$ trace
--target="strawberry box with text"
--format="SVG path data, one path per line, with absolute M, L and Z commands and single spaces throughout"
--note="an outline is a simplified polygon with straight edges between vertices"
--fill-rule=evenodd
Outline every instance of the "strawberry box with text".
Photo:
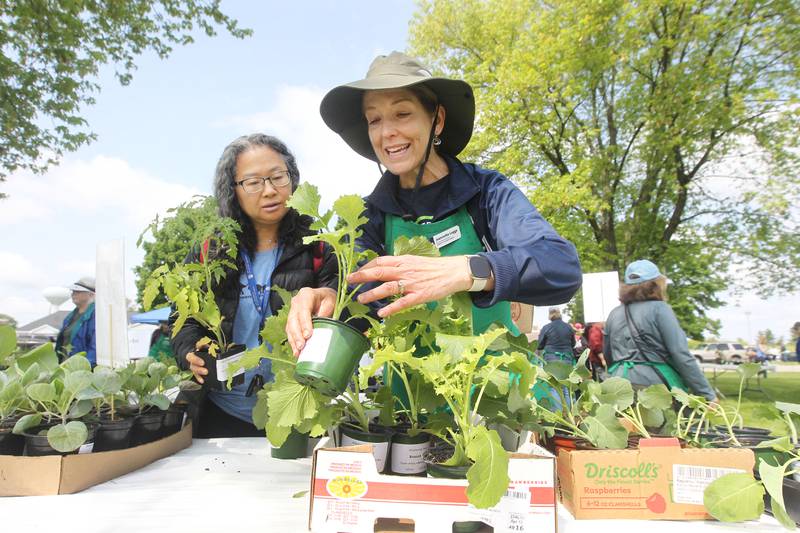
M 555 472 L 554 456 L 542 448 L 531 444 L 524 448 L 525 453 L 511 453 L 508 468 L 511 480 L 506 494 L 497 505 L 489 509 L 477 509 L 467 502 L 466 491 L 467 481 L 378 474 L 370 445 L 336 448 L 320 447 L 315 451 L 312 470 L 309 527 L 313 533 L 374 533 L 376 524 L 383 519 L 400 519 L 412 524 L 417 533 L 438 533 L 442 531 L 451 531 L 453 522 L 482 521 L 493 528 L 494 533 L 556 533 Z
M 600 519 L 608 518 L 690 520 L 712 519 L 703 506 L 703 493 L 708 484 L 725 474 L 733 472 L 752 472 L 755 460 L 753 451 L 740 448 L 712 449 L 681 448 L 675 438 L 641 439 L 638 449 L 618 450 L 560 451 L 557 460 L 560 499 L 575 518 Z

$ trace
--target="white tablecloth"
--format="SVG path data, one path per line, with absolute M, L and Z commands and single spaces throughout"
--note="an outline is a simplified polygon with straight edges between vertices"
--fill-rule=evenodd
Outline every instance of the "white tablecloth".
M 309 489 L 311 459 L 277 460 L 270 457 L 267 441 L 262 438 L 226 439 L 194 440 L 191 447 L 130 474 L 72 495 L 0 498 L 0 521 L 3 532 L 65 533 L 70 532 L 90 533 L 97 532 L 121 533 L 136 532 L 294 533 L 307 531 L 308 495 L 297 499 L 292 495 Z M 748 532 L 778 533 L 784 531 L 773 518 L 765 516 L 760 521 L 743 524 L 724 524 L 712 521 L 675 522 L 669 521 L 576 520 L 564 509 L 560 507 L 558 533 L 600 532 L 627 533 L 708 533 L 741 532 L 746 527 Z

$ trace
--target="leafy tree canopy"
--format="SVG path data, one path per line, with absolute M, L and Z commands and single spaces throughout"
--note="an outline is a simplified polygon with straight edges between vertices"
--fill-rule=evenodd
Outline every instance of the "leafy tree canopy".
M 719 325 L 705 316 L 705 310 L 722 305 L 716 294 L 727 288 L 756 289 L 762 296 L 795 289 L 800 278 L 799 151 L 800 6 L 793 0 L 564 0 L 422 0 L 411 26 L 411 49 L 444 75 L 463 78 L 475 88 L 478 113 L 475 134 L 464 156 L 503 172 L 527 189 L 530 198 L 556 228 L 577 245 L 585 271 L 622 270 L 628 262 L 642 257 L 655 261 L 676 283 L 670 290 L 671 303 L 690 337 L 701 338 L 704 330 L 715 331 Z M 746 172 L 747 164 L 756 165 L 756 172 Z M 720 172 L 731 178 L 719 182 Z
M 124 86 L 131 81 L 135 57 L 151 49 L 163 59 L 170 54 L 173 46 L 192 43 L 197 29 L 210 36 L 216 35 L 215 27 L 221 26 L 233 36 L 242 38 L 250 34 L 250 30 L 238 28 L 237 21 L 219 11 L 220 0 L 134 0 L 103 2 L 84 0 L 21 0 L 0 3 L 0 141 L 0 182 L 9 173 L 21 168 L 42 172 L 66 151 L 72 151 L 94 139 L 86 121 L 80 116 L 81 106 L 94 104 L 93 95 L 100 90 L 96 78 L 100 65 L 115 63 L 117 78 Z
M 134 268 L 137 292 L 137 303 L 143 306 L 144 291 L 151 273 L 161 265 L 180 263 L 185 260 L 190 251 L 206 233 L 206 229 L 218 219 L 216 201 L 214 197 L 196 196 L 195 198 L 167 211 L 167 217 L 157 217 L 144 231 L 136 243 L 146 252 L 142 264 Z M 168 304 L 163 294 L 159 294 L 153 301 L 152 307 L 156 308 Z M 149 232 L 150 239 L 144 240 Z

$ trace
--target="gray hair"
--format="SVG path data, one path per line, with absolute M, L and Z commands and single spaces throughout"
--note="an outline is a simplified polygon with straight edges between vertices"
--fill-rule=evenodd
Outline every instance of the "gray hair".
M 219 215 L 233 218 L 240 222 L 244 215 L 238 203 L 235 191 L 235 178 L 237 171 L 237 159 L 240 154 L 257 147 L 267 147 L 281 155 L 286 165 L 291 179 L 292 191 L 296 190 L 300 180 L 300 176 L 294 155 L 289 150 L 285 143 L 275 137 L 259 133 L 239 137 L 226 146 L 217 164 L 214 179 L 214 193 L 219 205 Z
M 286 144 L 276 137 L 260 133 L 256 133 L 239 137 L 225 147 L 217 164 L 214 177 L 214 194 L 218 203 L 218 211 L 220 216 L 232 218 L 241 225 L 245 244 L 249 249 L 254 236 L 254 231 L 252 223 L 242 210 L 236 196 L 235 183 L 238 156 L 247 151 L 259 147 L 266 147 L 275 151 L 283 158 L 290 176 L 292 192 L 299 186 L 300 176 L 294 155 L 290 152 Z
M 563 318 L 559 307 L 550 307 L 548 311 L 549 320 L 555 320 Z

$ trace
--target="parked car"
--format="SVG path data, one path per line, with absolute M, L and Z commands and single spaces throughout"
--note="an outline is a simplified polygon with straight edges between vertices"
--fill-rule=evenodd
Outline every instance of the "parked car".
M 783 351 L 780 356 L 780 360 L 784 362 L 793 362 L 798 361 L 797 357 L 797 353 L 792 351 Z
M 775 353 L 762 352 L 762 357 L 760 360 L 758 356 L 758 349 L 754 346 L 748 346 L 746 350 L 747 358 L 748 362 L 760 362 L 773 361 L 779 358 Z
M 729 363 L 738 364 L 748 360 L 748 356 L 745 347 L 739 343 L 721 342 L 698 345 L 691 353 L 697 359 L 699 363 Z

